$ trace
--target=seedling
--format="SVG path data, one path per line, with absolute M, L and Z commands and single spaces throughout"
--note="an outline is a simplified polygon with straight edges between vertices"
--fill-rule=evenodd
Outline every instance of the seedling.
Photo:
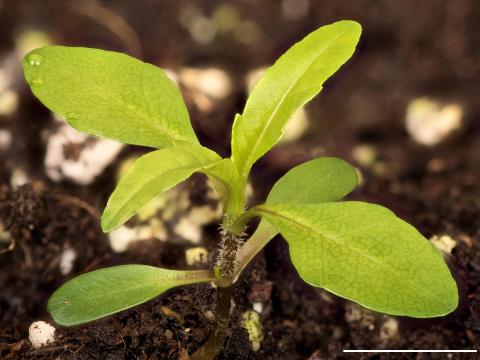
M 158 149 L 139 158 L 121 180 L 109 199 L 101 219 L 101 227 L 106 233 L 120 226 L 160 193 L 187 179 L 196 171 L 205 174 L 212 180 L 222 199 L 224 212 L 215 266 L 208 270 L 172 270 L 142 265 L 124 265 L 90 272 L 70 280 L 53 293 L 48 302 L 48 310 L 59 325 L 69 326 L 86 323 L 143 303 L 174 287 L 212 282 L 217 285 L 216 315 L 218 327 L 206 344 L 196 353 L 197 357 L 213 357 L 221 348 L 229 319 L 232 285 L 249 262 L 279 232 L 288 242 L 292 261 L 300 277 L 306 282 L 379 312 L 421 318 L 442 316 L 456 309 L 458 298 L 457 287 L 439 251 L 413 227 L 382 206 L 362 202 L 341 200 L 355 188 L 358 181 L 355 169 L 343 160 L 331 157 L 321 157 L 294 167 L 276 182 L 265 203 L 247 208 L 244 193 L 252 165 L 280 140 L 284 126 L 294 113 L 321 91 L 323 83 L 352 56 L 361 33 L 361 26 L 353 21 L 340 21 L 318 29 L 293 46 L 268 69 L 249 96 L 244 111 L 234 118 L 232 137 L 232 157 L 224 158 L 200 144 L 190 124 L 188 113 L 179 90 L 161 69 L 120 53 L 79 47 L 48 46 L 34 50 L 23 61 L 25 76 L 35 96 L 48 108 L 65 119 L 72 127 L 89 134 Z M 262 219 L 254 234 L 246 239 L 245 228 L 254 216 Z

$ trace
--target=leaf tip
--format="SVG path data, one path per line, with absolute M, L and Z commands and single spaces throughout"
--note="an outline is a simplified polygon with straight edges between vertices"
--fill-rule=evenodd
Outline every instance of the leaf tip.
M 357 32 L 360 34 L 362 31 L 362 25 L 358 22 L 354 20 L 340 20 L 342 21 L 338 21 L 337 24 L 341 24 L 350 27 L 352 31 Z
M 457 309 L 459 302 L 459 297 L 458 288 L 455 279 L 450 274 L 450 279 L 444 288 L 445 292 L 442 305 L 443 305 L 444 309 L 443 313 L 442 313 L 437 316 L 444 316 L 449 314 L 453 312 Z
M 104 233 L 107 233 L 113 230 L 120 225 L 114 224 L 108 213 L 104 211 L 104 212 L 101 217 L 101 228 Z
M 47 310 L 56 324 L 66 327 L 76 325 L 70 321 L 68 317 L 65 313 L 66 311 L 66 307 L 69 303 L 68 300 L 62 297 L 58 293 L 58 288 L 48 300 L 47 305 Z

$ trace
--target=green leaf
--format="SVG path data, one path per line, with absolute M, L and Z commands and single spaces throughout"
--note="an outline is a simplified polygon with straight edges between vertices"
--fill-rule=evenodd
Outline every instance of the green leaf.
M 31 51 L 23 60 L 24 75 L 35 96 L 49 109 L 67 120 L 71 126 L 83 132 L 132 144 L 161 148 L 184 142 L 199 143 L 190 124 L 188 113 L 179 90 L 160 68 L 143 62 L 124 54 L 102 50 L 77 47 L 48 46 Z
M 309 284 L 325 288 L 333 293 L 356 302 L 370 309 L 394 315 L 401 315 L 421 318 L 443 316 L 453 311 L 458 305 L 458 293 L 456 284 L 439 251 L 413 227 L 397 217 L 389 210 L 381 206 L 359 202 L 340 202 L 334 203 L 292 205 L 293 204 L 258 206 L 258 212 L 277 228 L 288 242 L 292 261 L 301 277 Z
M 110 231 L 123 224 L 131 217 L 159 194 L 191 176 L 195 172 L 201 172 L 221 161 L 220 157 L 214 152 L 202 146 L 193 144 L 186 144 L 153 151 L 139 158 L 131 167 L 120 181 L 109 199 L 101 220 L 102 229 L 106 232 Z
M 344 160 L 333 157 L 321 157 L 301 164 L 291 169 L 282 177 L 276 182 L 267 198 L 266 203 L 271 205 L 276 204 L 303 204 L 338 201 L 350 193 L 358 185 L 358 178 L 356 170 Z
M 270 205 L 279 204 L 306 204 L 338 201 L 350 193 L 358 185 L 358 176 L 356 171 L 353 167 L 343 160 L 335 157 L 321 157 L 301 164 L 291 169 L 275 183 L 266 200 L 266 204 Z M 279 233 L 275 227 L 268 223 L 267 219 L 262 219 L 252 238 L 261 237 L 263 246 L 275 236 Z
M 56 290 L 50 298 L 47 307 L 55 322 L 64 326 L 72 326 L 95 320 L 121 311 L 143 303 L 174 287 L 185 285 L 212 281 L 212 276 L 207 272 L 202 270 L 190 271 L 182 271 L 170 270 L 143 265 L 122 265 L 98 270 L 81 275 L 69 281 Z
M 319 93 L 322 88 L 322 84 L 344 64 L 352 55 L 361 33 L 361 26 L 353 21 L 341 21 L 325 26 L 313 32 L 290 48 L 285 54 L 281 56 L 273 66 L 269 68 L 254 88 L 247 101 L 243 114 L 236 116 L 232 133 L 232 156 L 238 167 L 241 176 L 246 178 L 253 163 L 263 155 L 279 141 L 286 123 L 297 110 Z
M 244 208 L 244 198 L 243 194 L 244 188 L 240 186 L 238 170 L 232 159 L 228 158 L 227 159 L 223 159 L 219 162 L 205 170 L 205 174 L 209 175 L 217 191 L 220 195 L 227 213 L 234 216 L 236 215 L 240 215 Z

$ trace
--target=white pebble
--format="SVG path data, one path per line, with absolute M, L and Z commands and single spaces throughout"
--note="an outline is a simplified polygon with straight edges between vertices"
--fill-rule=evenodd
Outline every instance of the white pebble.
M 380 329 L 380 339 L 386 341 L 384 340 L 389 340 L 394 338 L 397 337 L 398 333 L 398 322 L 396 319 L 392 318 L 388 318 L 382 325 Z
M 190 210 L 188 216 L 194 224 L 199 225 L 203 225 L 211 223 L 221 218 L 222 214 L 221 212 L 222 210 L 219 205 L 215 210 L 209 205 L 204 205 L 206 206 L 195 207 Z
M 55 342 L 55 328 L 49 324 L 43 321 L 38 321 L 31 324 L 29 328 L 29 339 L 33 347 L 37 349 L 47 344 Z
M 120 226 L 120 227 L 109 232 L 108 237 L 109 235 L 109 242 L 112 250 L 118 253 L 124 252 L 127 250 L 130 243 L 137 240 L 137 232 L 135 229 L 129 228 L 126 226 Z
M 208 251 L 203 247 L 194 247 L 186 250 L 185 253 L 186 261 L 187 265 L 191 266 L 197 264 L 206 264 L 208 261 Z
M 365 167 L 369 167 L 373 165 L 377 157 L 377 150 L 372 146 L 364 144 L 365 145 L 359 145 L 354 147 L 352 152 L 352 156 L 355 160 L 357 162 L 362 166 Z
M 199 243 L 201 239 L 202 235 L 202 230 L 200 226 L 196 224 L 188 217 L 184 217 L 176 224 L 173 230 L 176 234 L 187 240 L 191 241 L 193 243 Z
M 260 314 L 262 313 L 263 309 L 263 304 L 260 302 L 254 302 L 252 305 L 254 311 Z
M 222 99 L 230 95 L 232 88 L 232 81 L 229 75 L 223 70 L 216 68 L 182 68 L 179 73 L 179 79 L 188 88 L 196 90 L 214 99 Z
M 0 93 L 0 116 L 5 116 L 9 115 L 13 113 L 17 110 L 19 101 L 19 98 L 18 93 L 12 90 L 7 90 L 5 91 Z
M 167 230 L 164 222 L 158 219 L 152 218 L 146 225 L 142 225 L 137 227 L 138 235 L 138 240 L 147 240 L 153 238 L 162 241 L 166 241 L 168 236 Z
M 17 168 L 13 170 L 10 180 L 10 185 L 11 183 L 12 188 L 16 189 L 21 186 L 26 185 L 24 184 L 28 183 L 29 179 L 27 175 L 22 169 L 18 168 Z
M 456 241 L 451 237 L 447 235 L 442 235 L 440 236 L 434 235 L 430 240 L 435 247 L 447 254 L 451 254 L 451 253 L 453 249 L 456 245 Z
M 63 179 L 67 179 L 81 185 L 88 185 L 93 182 L 96 177 L 102 173 L 107 166 L 111 164 L 122 149 L 124 145 L 115 141 L 96 138 L 92 140 L 89 136 L 79 132 L 65 124 L 60 126 L 59 130 L 49 137 L 47 147 L 44 163 L 47 174 L 53 181 L 60 181 Z M 65 146 L 69 144 L 81 147 L 78 159 L 71 159 L 66 157 L 65 152 Z M 91 142 L 87 145 L 86 143 L 89 138 Z
M 406 123 L 406 128 L 409 134 L 420 144 L 428 146 L 434 146 L 446 139 L 454 130 L 459 129 L 462 125 L 463 109 L 457 104 L 443 104 L 433 100 L 425 98 L 419 98 L 410 102 L 407 108 Z
M 60 271 L 62 275 L 67 275 L 72 271 L 74 262 L 77 256 L 77 253 L 72 249 L 68 249 L 64 250 L 61 256 L 60 263 L 59 268 L 60 266 Z

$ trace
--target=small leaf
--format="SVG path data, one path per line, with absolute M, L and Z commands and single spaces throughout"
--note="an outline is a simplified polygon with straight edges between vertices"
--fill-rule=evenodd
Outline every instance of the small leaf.
M 179 90 L 160 68 L 143 62 L 124 54 L 102 50 L 77 47 L 48 46 L 34 50 L 24 58 L 23 63 L 25 77 L 36 97 L 49 109 L 67 120 L 70 125 L 80 131 L 97 136 L 114 139 L 126 143 L 160 148 L 184 142 L 199 143 L 190 124 L 188 113 Z
M 334 203 L 291 205 L 266 205 L 258 208 L 258 212 L 277 228 L 288 242 L 292 261 L 301 277 L 309 284 L 327 289 L 333 293 L 356 302 L 370 309 L 394 315 L 401 315 L 421 318 L 443 316 L 453 311 L 458 305 L 458 293 L 456 284 L 439 251 L 413 227 L 397 217 L 386 208 L 376 205 L 358 202 L 340 202 Z
M 340 200 L 351 192 L 358 185 L 358 178 L 356 170 L 344 160 L 333 157 L 321 157 L 301 164 L 291 169 L 277 181 L 270 192 L 266 201 L 267 205 L 282 204 L 304 204 L 328 202 L 332 202 Z M 262 219 L 257 229 L 252 237 L 261 236 L 265 244 L 278 234 L 276 228 L 270 225 L 266 219 Z
M 226 158 L 215 164 L 214 166 L 210 167 L 203 172 L 208 175 L 209 175 L 217 191 L 220 195 L 224 204 L 224 208 L 229 214 L 234 215 L 234 214 L 239 215 L 244 209 L 243 193 L 244 188 L 239 183 L 238 169 L 234 163 L 230 158 Z
M 95 320 L 121 311 L 143 303 L 174 287 L 185 285 L 211 281 L 212 277 L 204 270 L 188 271 L 182 271 L 170 270 L 143 265 L 121 265 L 90 272 L 79 276 L 69 281 L 56 290 L 50 298 L 47 306 L 49 312 L 57 323 L 64 326 L 72 326 Z
M 350 193 L 358 185 L 358 178 L 356 170 L 344 160 L 333 157 L 321 157 L 301 164 L 295 167 L 290 170 L 276 182 L 267 198 L 266 203 L 271 205 L 276 204 L 303 204 L 338 201 Z
M 191 176 L 195 172 L 203 171 L 221 161 L 220 157 L 214 152 L 202 146 L 193 144 L 186 144 L 158 150 L 149 153 L 139 158 L 132 166 L 121 180 L 110 197 L 102 216 L 102 229 L 106 232 L 110 231 L 123 224 L 131 217 L 159 194 Z
M 269 68 L 254 88 L 247 101 L 243 114 L 236 116 L 232 132 L 232 156 L 238 167 L 241 176 L 246 178 L 253 163 L 257 160 L 276 144 L 282 136 L 284 126 L 294 113 L 322 90 L 322 84 L 344 64 L 352 56 L 361 33 L 361 26 L 353 21 L 340 21 L 329 25 L 324 26 L 313 32 L 290 48 L 285 54 L 281 56 L 273 66 Z

